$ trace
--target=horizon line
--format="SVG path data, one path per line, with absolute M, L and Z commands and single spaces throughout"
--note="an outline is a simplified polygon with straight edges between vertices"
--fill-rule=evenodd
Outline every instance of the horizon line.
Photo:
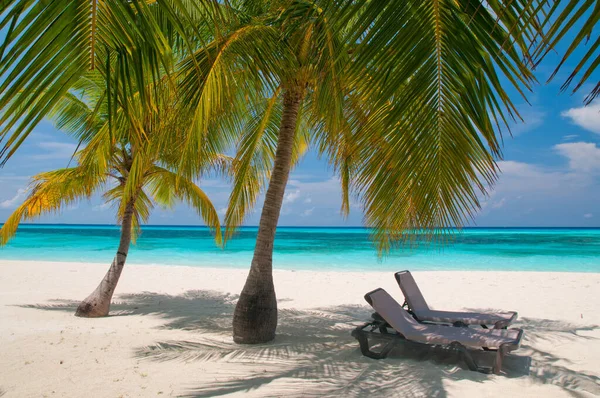
M 457 228 L 455 227 L 451 229 L 600 229 L 600 226 L 465 226 L 467 227 Z M 42 226 L 104 226 L 108 227 L 115 226 L 119 226 L 119 224 L 87 223 L 20 223 L 20 225 L 35 226 L 37 225 Z M 312 226 L 308 225 L 304 226 L 294 225 L 279 225 L 278 228 L 335 228 L 368 229 L 373 229 L 372 227 L 360 226 L 342 226 L 338 225 L 324 226 Z M 185 227 L 210 228 L 206 225 L 192 224 L 145 224 L 140 227 Z M 258 228 L 258 225 L 244 225 L 237 228 Z M 0 225 L 5 224 L 2 221 Z M 225 229 L 225 225 L 221 227 Z

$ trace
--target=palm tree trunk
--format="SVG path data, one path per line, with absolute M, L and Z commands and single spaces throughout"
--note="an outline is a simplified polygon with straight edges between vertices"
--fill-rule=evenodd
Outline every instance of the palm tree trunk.
M 262 211 L 254 254 L 249 274 L 236 306 L 233 319 L 233 338 L 236 343 L 249 344 L 264 343 L 274 339 L 277 325 L 277 305 L 272 273 L 272 259 L 275 234 L 287 182 L 291 167 L 292 154 L 300 103 L 303 96 L 303 90 L 296 87 L 285 89 L 283 100 L 283 111 L 273 169 Z
M 134 211 L 133 201 L 128 204 L 123 217 L 121 231 L 120 241 L 117 253 L 108 271 L 96 289 L 84 300 L 79 305 L 76 311 L 75 315 L 81 317 L 99 317 L 108 316 L 112 297 L 125 264 L 131 240 L 132 222 Z

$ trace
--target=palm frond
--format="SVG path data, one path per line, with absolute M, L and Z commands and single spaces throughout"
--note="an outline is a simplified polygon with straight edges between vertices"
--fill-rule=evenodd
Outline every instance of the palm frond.
M 506 4 L 487 3 L 483 6 L 477 1 L 453 1 L 433 0 L 396 3 L 375 2 L 359 7 L 352 39 L 358 41 L 350 67 L 349 92 L 348 97 L 354 105 L 346 107 L 352 132 L 348 137 L 348 155 L 357 162 L 352 188 L 361 196 L 365 212 L 365 223 L 376 231 L 374 236 L 380 249 L 385 250 L 395 241 L 416 232 L 428 231 L 432 236 L 462 225 L 471 219 L 479 205 L 479 197 L 496 179 L 497 168 L 494 158 L 501 156 L 500 126 L 507 128 L 510 119 L 519 118 L 518 112 L 500 79 L 501 74 L 522 96 L 535 82 L 529 59 L 529 43 L 538 31 L 534 22 L 537 5 L 516 1 Z
M 555 2 L 547 13 L 544 25 L 549 25 L 548 30 L 536 49 L 536 61 L 538 65 L 559 43 L 565 41 L 567 37 L 570 42 L 558 65 L 550 77 L 548 81 L 553 79 L 568 59 L 573 58 L 576 50 L 582 49 L 583 53 L 580 59 L 575 60 L 576 64 L 561 87 L 563 91 L 572 86 L 574 80 L 578 79 L 572 90 L 574 92 L 578 91 L 590 78 L 600 63 L 600 35 L 597 30 L 600 19 L 600 2 L 593 0 L 570 0 Z M 600 93 L 600 82 L 596 82 L 585 99 L 586 105 L 592 102 Z M 569 33 L 575 33 L 572 38 Z
M 185 60 L 179 67 L 181 102 L 192 116 L 182 146 L 184 153 L 179 169 L 183 171 L 197 170 L 197 164 L 192 160 L 198 159 L 210 142 L 210 131 L 218 131 L 219 140 L 227 139 L 231 142 L 236 140 L 236 134 L 240 129 L 248 109 L 246 102 L 260 98 L 264 92 L 274 91 L 278 84 L 273 74 L 274 70 L 281 69 L 282 53 L 278 32 L 271 26 L 255 25 L 243 26 L 210 43 Z
M 106 176 L 94 174 L 84 167 L 74 167 L 42 173 L 35 176 L 29 189 L 30 193 L 27 198 L 8 218 L 0 230 L 0 244 L 4 245 L 14 236 L 21 221 L 30 220 L 47 213 L 58 212 L 64 207 L 69 205 L 83 197 L 89 198 L 106 180 Z
M 0 29 L 7 27 L 7 33 L 2 43 L 0 54 L 0 106 L 3 110 L 0 120 L 0 161 L 6 162 L 38 123 L 43 119 L 72 88 L 80 78 L 91 70 L 99 70 L 105 78 L 108 91 L 116 94 L 109 103 L 109 114 L 115 113 L 119 107 L 118 102 L 125 102 L 137 92 L 140 96 L 140 101 L 149 105 L 146 109 L 152 109 L 152 92 L 145 82 L 156 81 L 162 70 L 171 70 L 173 62 L 170 42 L 177 40 L 166 36 L 170 34 L 181 40 L 190 42 L 186 36 L 189 32 L 181 27 L 183 17 L 204 18 L 206 29 L 213 32 L 224 7 L 216 0 L 193 2 L 182 0 L 161 0 L 149 2 L 143 0 L 83 1 L 60 0 L 50 1 L 10 0 L 0 4 Z
M 173 198 L 169 195 L 173 195 L 178 199 L 185 202 L 193 208 L 202 218 L 208 227 L 215 231 L 215 239 L 218 244 L 222 244 L 222 236 L 219 218 L 218 214 L 212 203 L 206 193 L 192 181 L 173 172 L 158 166 L 153 166 L 150 171 L 147 178 L 147 184 L 150 188 L 151 194 L 155 201 L 161 203 L 170 202 Z M 172 192 L 166 193 L 167 188 Z
M 236 227 L 242 224 L 248 211 L 253 208 L 270 171 L 275 153 L 277 136 L 281 115 L 280 87 L 278 88 L 272 97 L 257 105 L 253 116 L 248 122 L 238 148 L 233 173 L 233 183 L 225 219 L 226 231 L 225 238 L 229 239 L 235 231 Z

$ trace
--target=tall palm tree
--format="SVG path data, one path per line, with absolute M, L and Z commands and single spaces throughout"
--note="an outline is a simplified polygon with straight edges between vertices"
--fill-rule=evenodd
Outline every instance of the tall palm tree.
M 499 127 L 519 114 L 498 78 L 502 75 L 521 93 L 535 83 L 527 59 L 530 43 L 538 29 L 535 8 L 525 1 L 485 2 L 444 0 L 388 2 L 349 2 L 330 0 L 239 1 L 232 2 L 234 15 L 218 37 L 191 56 L 180 67 L 182 95 L 194 115 L 189 134 L 205 135 L 216 119 L 228 120 L 229 134 L 243 133 L 238 146 L 236 177 L 226 218 L 228 238 L 254 203 L 262 185 L 244 175 L 244 165 L 261 163 L 272 165 L 250 271 L 234 313 L 233 336 L 237 343 L 260 343 L 274 339 L 277 322 L 277 305 L 272 275 L 272 256 L 276 229 L 290 169 L 295 160 L 294 149 L 301 142 L 310 142 L 329 158 L 340 177 L 343 192 L 342 211 L 349 211 L 349 192 L 355 192 L 363 202 L 367 225 L 376 227 L 376 238 L 383 250 L 404 236 L 403 232 L 415 228 L 446 230 L 463 224 L 479 205 L 478 195 L 495 180 L 497 169 L 493 158 L 500 156 Z M 272 151 L 256 151 L 254 146 L 267 140 Z

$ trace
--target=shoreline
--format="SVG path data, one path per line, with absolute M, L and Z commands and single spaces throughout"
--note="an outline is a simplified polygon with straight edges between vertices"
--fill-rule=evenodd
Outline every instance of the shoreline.
M 600 271 L 543 271 L 526 269 L 520 270 L 509 269 L 505 270 L 489 269 L 417 269 L 410 272 L 427 273 L 523 273 L 555 274 L 600 275 Z M 186 268 L 205 270 L 212 272 L 217 272 L 226 270 L 237 271 L 249 271 L 250 267 L 250 261 L 246 267 L 233 265 L 221 267 L 210 265 L 165 264 L 128 262 L 125 265 L 125 270 L 130 267 L 139 267 L 176 268 Z M 351 269 L 335 269 L 325 270 L 316 268 L 312 269 L 300 268 L 296 269 L 278 268 L 275 263 L 273 272 L 303 272 L 312 273 L 316 272 L 329 273 L 350 273 L 363 274 L 367 273 L 388 274 L 392 275 L 396 272 L 404 270 L 399 268 L 395 270 L 374 270 L 366 268 L 361 270 Z M 11 264 L 15 265 L 20 264 L 41 264 L 46 266 L 70 264 L 101 266 L 106 266 L 108 271 L 109 262 L 75 261 L 66 260 L 62 261 L 14 260 L 0 258 L 0 266 L 3 264 Z
M 401 396 L 408 392 L 415 396 L 544 396 L 553 397 L 600 395 L 600 273 L 485 271 L 417 271 L 413 274 L 430 306 L 446 310 L 517 310 L 520 316 L 514 326 L 526 330 L 522 347 L 507 359 L 507 375 L 489 376 L 468 371 L 461 362 L 449 355 L 398 353 L 378 362 L 362 356 L 349 331 L 369 318 L 372 310 L 363 299 L 364 293 L 382 286 L 400 302 L 402 295 L 391 272 L 274 270 L 279 312 L 279 325 L 275 341 L 261 346 L 238 346 L 231 339 L 231 315 L 248 270 L 175 266 L 126 265 L 114 297 L 109 318 L 84 319 L 73 316 L 76 305 L 93 290 L 108 268 L 108 264 L 10 261 L 0 260 L 0 340 L 4 351 L 0 359 L 0 390 L 8 397 L 78 397 L 86 395 L 97 397 L 113 397 L 249 395 L 258 397 L 299 396 Z

